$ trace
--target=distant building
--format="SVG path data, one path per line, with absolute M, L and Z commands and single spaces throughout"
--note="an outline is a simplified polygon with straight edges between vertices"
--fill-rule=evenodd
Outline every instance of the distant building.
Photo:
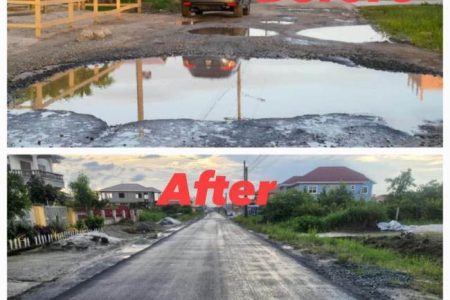
M 363 174 L 346 167 L 319 167 L 302 176 L 293 176 L 279 185 L 279 191 L 285 191 L 292 188 L 309 193 L 316 196 L 323 192 L 326 192 L 337 188 L 342 185 L 345 185 L 346 189 L 352 193 L 355 199 L 369 200 L 372 196 L 372 188 L 375 182 L 367 177 Z
M 61 161 L 62 157 L 55 155 L 9 155 L 7 165 L 8 171 L 12 173 L 19 174 L 23 179 L 25 183 L 29 181 L 32 176 L 40 177 L 45 183 L 57 188 L 64 188 L 64 182 L 63 175 L 59 174 L 53 172 L 53 164 Z
M 99 191 L 100 199 L 109 201 L 114 204 L 125 206 L 136 206 L 149 207 L 154 205 L 159 198 L 161 191 L 155 188 L 151 187 L 146 187 L 139 184 L 128 183 L 124 183 L 105 188 Z

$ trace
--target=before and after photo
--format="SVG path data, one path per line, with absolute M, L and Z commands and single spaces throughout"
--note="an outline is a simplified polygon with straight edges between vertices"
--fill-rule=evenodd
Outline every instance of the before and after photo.
M 4 5 L 6 54 L 3 62 L 7 67 L 4 111 L 4 181 L 6 193 L 4 232 L 6 286 L 4 297 L 10 299 L 325 299 L 445 299 L 444 274 L 444 205 L 446 154 L 443 50 L 444 46 L 444 5 L 442 0 L 371 1 L 267 0 L 6 0 Z

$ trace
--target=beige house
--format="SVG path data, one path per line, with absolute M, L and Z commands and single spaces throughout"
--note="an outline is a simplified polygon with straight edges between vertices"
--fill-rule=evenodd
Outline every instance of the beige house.
M 8 164 L 7 162 L 8 171 L 14 173 L 21 175 L 24 180 L 24 182 L 28 182 L 32 176 L 37 176 L 42 178 L 45 183 L 58 188 L 64 188 L 64 182 L 63 175 L 55 173 L 53 170 L 53 164 L 61 161 L 62 157 L 55 155 L 9 155 L 8 158 Z

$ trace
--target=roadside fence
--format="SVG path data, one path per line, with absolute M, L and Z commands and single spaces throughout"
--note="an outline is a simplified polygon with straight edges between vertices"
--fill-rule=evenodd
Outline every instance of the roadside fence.
M 8 29 L 34 29 L 36 38 L 42 37 L 42 30 L 48 28 L 63 25 L 68 25 L 70 29 L 74 27 L 74 23 L 83 20 L 91 20 L 97 23 L 102 16 L 113 15 L 120 17 L 122 12 L 136 10 L 140 14 L 143 0 L 135 0 L 135 3 L 124 3 L 120 0 L 113 0 L 114 2 L 102 0 L 7 0 L 8 11 L 8 15 L 22 7 L 26 10 L 29 10 L 32 15 L 34 14 L 34 22 L 22 23 L 8 21 Z M 48 20 L 44 20 L 48 6 L 59 6 L 63 7 L 67 6 L 67 18 L 58 17 Z M 81 13 L 74 14 L 76 9 Z
M 17 238 L 8 240 L 8 247 L 7 249 L 8 253 L 20 250 L 30 249 L 39 246 L 43 246 L 51 243 L 55 241 L 62 240 L 78 234 L 90 232 L 97 232 L 101 231 L 96 229 L 94 230 L 79 230 L 73 229 L 75 230 L 70 230 L 58 233 L 54 233 L 37 235 L 31 238 L 25 237 L 27 238 Z

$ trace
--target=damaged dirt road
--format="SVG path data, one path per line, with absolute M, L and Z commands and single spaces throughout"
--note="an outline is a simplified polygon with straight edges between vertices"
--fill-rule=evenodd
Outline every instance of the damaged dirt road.
M 354 299 L 351 293 L 336 286 L 310 269 L 303 266 L 287 255 L 216 213 L 212 213 L 150 249 L 141 253 L 122 264 L 116 266 L 59 296 L 58 299 L 228 299 Z
M 10 88 L 37 79 L 41 73 L 48 74 L 62 68 L 85 63 L 101 62 L 116 59 L 157 56 L 183 55 L 270 58 L 279 58 L 284 57 L 332 60 L 334 58 L 346 58 L 367 67 L 398 71 L 442 74 L 442 55 L 406 44 L 388 43 L 348 44 L 336 42 L 323 41 L 295 35 L 300 30 L 318 27 L 367 24 L 360 16 L 354 7 L 340 2 L 299 4 L 289 0 L 283 0 L 273 4 L 264 4 L 252 3 L 252 15 L 239 18 L 221 14 L 209 14 L 188 19 L 182 18 L 177 14 L 124 14 L 120 20 L 106 19 L 96 27 L 106 26 L 111 30 L 112 36 L 102 40 L 78 42 L 77 37 L 81 29 L 61 33 L 61 27 L 49 30 L 42 40 L 35 40 L 33 30 L 8 30 L 8 80 Z M 251 27 L 276 31 L 278 35 L 267 37 L 238 37 L 219 35 L 190 35 L 189 30 L 206 27 Z M 264 24 L 260 21 L 289 21 L 294 23 L 288 26 L 276 22 Z
M 31 31 L 10 30 L 8 34 L 8 147 L 408 147 L 442 147 L 442 77 L 433 76 L 442 74 L 442 55 L 403 43 L 391 42 L 380 36 L 379 42 L 349 43 L 325 40 L 299 35 L 299 31 L 328 26 L 357 26 L 367 24 L 359 15 L 355 7 L 340 2 L 299 4 L 293 1 L 284 0 L 276 3 L 252 3 L 252 14 L 239 19 L 223 13 L 182 18 L 177 14 L 124 14 L 121 19 L 107 19 L 91 28 L 107 27 L 112 35 L 100 40 L 76 41 L 81 29 L 56 33 L 53 28 L 38 42 Z M 415 90 L 424 77 L 438 88 L 419 96 Z M 345 35 L 355 39 L 356 30 L 350 28 Z M 31 84 L 40 79 L 40 92 Z M 360 79 L 359 90 L 351 83 Z

